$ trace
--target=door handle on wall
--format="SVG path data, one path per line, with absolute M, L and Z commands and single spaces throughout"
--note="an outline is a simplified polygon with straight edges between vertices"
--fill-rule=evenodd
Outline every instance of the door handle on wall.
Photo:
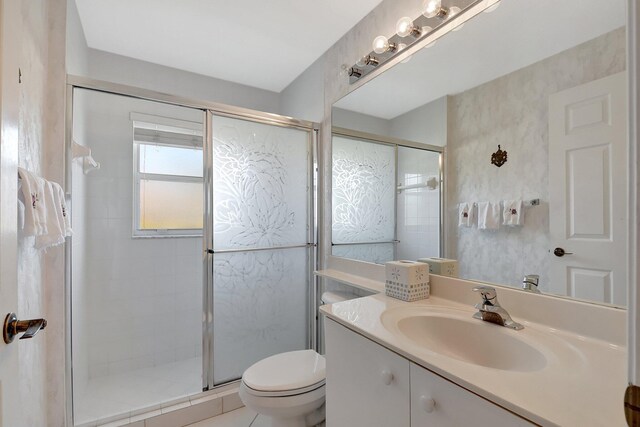
M 15 313 L 8 313 L 5 319 L 3 330 L 3 336 L 4 342 L 8 344 L 11 343 L 18 334 L 23 333 L 20 339 L 29 339 L 36 335 L 39 331 L 47 326 L 47 322 L 44 318 L 25 320 L 18 320 Z

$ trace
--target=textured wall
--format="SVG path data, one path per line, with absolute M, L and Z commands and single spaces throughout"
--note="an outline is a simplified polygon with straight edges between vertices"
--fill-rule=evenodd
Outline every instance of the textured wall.
M 622 28 L 512 73 L 449 98 L 448 117 L 448 170 L 457 172 L 448 174 L 448 213 L 449 225 L 448 256 L 459 259 L 461 277 L 517 286 L 525 274 L 539 274 L 542 291 L 548 284 L 549 255 L 548 166 L 548 98 L 551 94 L 625 70 L 625 30 Z M 496 201 L 513 198 L 541 198 L 542 205 L 525 209 L 525 225 L 521 228 L 502 228 L 495 232 L 480 231 L 475 228 L 457 228 L 457 203 L 467 201 Z M 498 143 L 509 153 L 508 162 L 499 169 L 489 163 L 490 156 L 497 148 Z

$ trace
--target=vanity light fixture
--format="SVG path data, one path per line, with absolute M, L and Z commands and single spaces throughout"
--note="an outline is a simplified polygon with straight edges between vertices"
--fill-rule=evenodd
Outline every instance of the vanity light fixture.
M 498 2 L 484 10 L 485 13 L 490 13 L 496 10 L 500 5 L 501 4 L 499 0 Z
M 413 20 L 409 17 L 402 17 L 397 21 L 396 26 L 396 34 L 400 37 L 406 37 L 411 35 L 416 38 L 420 37 L 422 33 L 422 29 L 414 25 Z
M 446 18 L 448 20 L 454 17 L 461 12 L 461 8 L 454 6 L 453 6 L 449 8 L 449 11 Z M 452 29 L 452 31 L 459 31 L 464 25 L 465 24 L 461 24 Z
M 425 0 L 423 3 L 422 13 L 425 17 L 430 18 L 434 18 L 436 17 L 441 19 L 445 19 L 449 13 L 450 9 L 442 7 L 442 0 Z
M 373 51 L 378 54 L 382 54 L 387 52 L 394 53 L 397 49 L 397 45 L 394 43 L 390 43 L 386 36 L 381 35 L 375 38 L 373 42 Z
M 379 64 L 379 60 L 375 57 L 371 55 L 366 55 L 356 62 L 356 66 L 361 67 L 370 66 L 375 67 Z
M 419 44 L 423 47 L 432 47 L 440 37 L 451 31 L 457 31 L 461 29 L 466 21 L 476 16 L 483 11 L 491 11 L 495 9 L 501 0 L 447 0 L 446 7 L 441 0 L 424 0 L 421 14 L 415 19 L 405 16 L 396 21 L 395 34 L 389 37 L 380 35 L 373 40 L 372 47 L 373 51 L 362 57 L 350 68 L 345 67 L 342 73 L 348 74 L 350 83 L 354 83 L 396 57 L 400 52 Z M 407 56 L 400 62 L 405 63 L 410 60 L 412 56 Z M 457 6 L 451 5 L 455 2 Z
M 404 43 L 399 43 L 398 46 L 398 52 L 400 52 L 406 48 L 408 46 Z M 407 58 L 401 61 L 401 63 L 405 63 L 409 62 L 412 58 L 412 56 L 408 56 Z

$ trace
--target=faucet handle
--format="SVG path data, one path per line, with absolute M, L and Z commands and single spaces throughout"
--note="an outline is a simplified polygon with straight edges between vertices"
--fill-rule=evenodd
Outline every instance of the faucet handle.
M 473 288 L 474 293 L 475 292 L 479 292 L 481 295 L 485 303 L 490 302 L 496 299 L 497 295 L 495 288 L 486 286 L 479 286 Z

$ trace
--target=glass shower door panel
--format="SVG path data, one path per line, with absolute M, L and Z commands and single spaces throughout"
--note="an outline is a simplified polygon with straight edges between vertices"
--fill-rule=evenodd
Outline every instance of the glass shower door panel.
M 334 135 L 332 146 L 333 151 L 332 164 L 332 202 L 333 228 L 332 233 L 333 255 L 373 262 L 393 260 L 393 242 L 395 238 L 395 147 L 388 145 Z M 363 243 L 378 243 L 374 245 L 367 245 Z M 359 245 L 348 245 L 351 243 L 359 243 Z
M 306 244 L 308 239 L 309 187 L 309 131 L 289 128 L 226 117 L 213 116 L 214 249 L 262 248 Z
M 214 363 L 214 383 L 218 384 L 238 379 L 246 368 L 261 359 L 280 352 L 305 349 L 307 345 L 307 324 L 308 276 L 307 271 L 308 249 L 303 248 L 293 249 L 214 254 L 214 317 L 213 321 L 214 341 L 213 357 Z
M 240 378 L 244 370 L 257 361 L 276 353 L 307 348 L 309 325 L 308 306 L 312 247 L 307 246 L 310 241 L 311 186 L 310 169 L 311 143 L 310 132 L 306 130 L 214 115 L 212 119 L 213 191 L 213 383 L 220 384 Z
M 441 219 L 440 201 L 441 197 L 441 187 L 439 182 L 440 172 L 440 153 L 407 147 L 399 147 L 398 152 L 398 185 L 411 187 L 401 191 L 398 195 L 398 209 L 397 230 L 398 236 L 397 255 L 399 259 L 415 259 L 425 257 L 440 257 Z

